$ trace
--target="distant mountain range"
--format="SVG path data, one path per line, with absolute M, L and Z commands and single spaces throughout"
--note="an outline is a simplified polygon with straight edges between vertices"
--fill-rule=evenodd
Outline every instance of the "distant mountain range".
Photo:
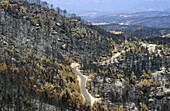
M 143 12 L 139 12 L 128 14 L 121 13 L 119 14 L 109 14 L 100 16 L 96 16 L 95 18 L 95 16 L 91 17 L 91 16 L 86 14 L 86 16 L 82 16 L 82 18 L 90 22 L 95 23 L 116 23 L 120 25 L 135 25 L 148 27 L 153 28 L 170 28 L 170 9 L 167 9 L 163 11 L 151 11 Z
M 92 23 L 92 24 L 100 27 L 108 31 L 113 31 L 120 32 L 126 36 L 127 37 L 135 37 L 135 36 L 139 38 L 148 37 L 161 37 L 167 35 L 169 35 L 170 31 L 170 9 L 165 9 L 167 10 L 159 11 L 154 11 L 140 12 L 132 13 L 124 14 L 126 13 L 112 14 L 108 14 L 100 16 L 101 14 L 102 13 L 98 14 L 97 13 L 96 11 L 94 16 L 94 13 L 93 16 L 88 13 L 84 14 L 82 13 L 83 16 L 81 16 L 83 19 L 87 21 Z

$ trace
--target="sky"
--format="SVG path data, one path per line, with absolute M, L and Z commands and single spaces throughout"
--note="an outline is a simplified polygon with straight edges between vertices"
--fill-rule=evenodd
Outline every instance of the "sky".
M 60 7 L 62 9 L 66 9 L 68 12 L 73 13 L 79 11 L 90 11 L 105 12 L 122 13 L 128 13 L 146 11 L 159 10 L 163 10 L 169 8 L 170 8 L 170 0 L 44 0 L 46 1 L 50 4 L 52 4 L 56 7 Z

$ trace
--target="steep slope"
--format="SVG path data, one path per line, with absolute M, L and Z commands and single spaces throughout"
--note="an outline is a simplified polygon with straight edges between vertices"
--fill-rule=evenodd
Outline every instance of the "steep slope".
M 51 9 L 49 11 L 48 9 L 37 6 L 33 4 L 29 5 L 29 4 L 25 2 L 21 2 L 22 4 L 21 3 L 23 9 L 18 12 L 14 8 L 19 8 L 19 5 L 13 4 L 6 7 L 1 10 L 1 33 L 8 38 L 11 38 L 21 45 L 24 45 L 27 50 L 34 49 L 38 52 L 40 56 L 44 55 L 50 57 L 51 59 L 54 54 L 51 53 L 57 53 L 54 51 L 57 51 L 66 54 L 71 57 L 74 51 L 74 55 L 78 57 L 79 59 L 83 56 L 88 58 L 92 58 L 92 55 L 103 55 L 108 54 L 110 49 L 109 44 L 109 39 L 101 35 L 96 31 L 91 29 L 86 25 L 82 23 L 82 22 L 72 18 L 68 18 L 60 15 L 56 13 L 57 12 Z M 120 36 L 119 39 L 121 39 Z
M 0 6 L 0 110 L 15 110 L 20 111 L 24 110 L 45 111 L 61 111 L 65 110 L 94 111 L 113 111 L 117 110 L 122 111 L 124 108 L 130 110 L 136 109 L 143 110 L 169 110 L 170 83 L 169 78 L 169 65 L 170 61 L 169 56 L 170 51 L 168 46 L 145 43 L 146 41 L 153 40 L 148 38 L 142 41 L 135 38 L 124 41 L 125 37 L 121 35 L 115 35 L 99 28 L 84 23 L 78 19 L 59 14 L 54 9 L 50 9 L 45 5 L 46 3 L 35 0 L 30 0 L 31 4 L 27 2 L 18 0 L 11 0 L 9 1 L 1 1 Z M 95 97 L 101 98 L 100 103 L 95 103 L 91 107 L 88 95 L 92 94 Z M 88 76 L 88 79 L 84 79 L 82 75 L 83 82 L 82 80 L 83 87 L 80 87 L 77 74 L 80 76 L 83 74 Z M 71 68 L 71 65 L 74 61 L 80 64 L 80 72 Z M 87 101 L 84 101 L 83 96 L 86 96 Z M 167 37 L 164 41 L 169 40 Z
M 96 57 L 103 55 L 110 55 L 115 46 L 113 39 L 120 42 L 124 40 L 124 37 L 115 35 L 106 37 L 82 22 L 74 18 L 68 17 L 63 16 L 59 14 L 54 10 L 43 7 L 44 4 L 41 4 L 36 1 L 39 5 L 29 3 L 24 1 L 14 0 L 8 1 L 1 1 L 0 6 L 0 76 L 1 80 L 0 89 L 0 110 L 12 110 L 10 109 L 19 110 L 81 110 L 89 110 L 94 108 L 90 106 L 89 101 L 83 101 L 83 100 L 78 82 L 76 79 L 77 76 L 73 70 L 70 65 L 73 61 L 84 62 L 81 60 L 86 60 L 87 63 Z

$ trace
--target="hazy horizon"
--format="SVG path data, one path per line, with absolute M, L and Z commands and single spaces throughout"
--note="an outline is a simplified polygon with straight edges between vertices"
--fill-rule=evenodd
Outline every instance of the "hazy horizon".
M 136 12 L 149 11 L 164 10 L 170 8 L 169 6 L 170 2 L 169 0 L 88 0 L 84 1 L 80 0 L 65 0 L 59 1 L 61 0 L 56 0 L 50 1 L 52 0 L 46 0 L 49 4 L 53 4 L 55 8 L 56 7 L 60 7 L 61 9 L 65 9 L 69 12 L 73 13 L 74 12 L 90 12 L 94 11 L 97 12 L 115 13 L 132 13 Z

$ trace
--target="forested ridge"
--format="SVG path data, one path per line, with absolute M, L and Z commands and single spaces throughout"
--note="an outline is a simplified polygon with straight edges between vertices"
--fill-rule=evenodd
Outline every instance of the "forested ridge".
M 93 53 L 99 56 L 100 55 L 109 53 L 109 47 L 112 48 L 107 44 L 111 38 L 106 39 L 103 35 L 101 35 L 96 31 L 89 28 L 85 23 L 81 22 L 79 17 L 76 17 L 73 13 L 71 17 L 66 17 L 66 11 L 56 8 L 57 12 L 45 2 L 38 1 L 25 1 L 11 0 L 9 1 L 5 0 L 1 0 L 0 7 L 0 14 L 1 12 L 0 21 L 0 33 L 1 31 L 0 40 L 0 52 L 1 56 L 0 63 L 0 74 L 1 78 L 0 91 L 0 106 L 1 110 L 15 110 L 19 111 L 24 110 L 37 110 L 41 111 L 52 110 L 88 110 L 93 110 L 93 107 L 91 107 L 90 102 L 83 100 L 80 89 L 77 79 L 77 76 L 74 71 L 69 65 L 74 61 L 79 61 L 84 57 L 89 58 L 93 58 Z M 99 50 L 100 45 L 104 45 L 102 51 L 96 51 Z
M 170 51 L 167 40 L 166 38 L 159 42 L 155 42 L 149 38 L 139 40 L 136 38 L 131 38 L 127 40 L 123 35 L 116 35 L 94 26 L 90 25 L 74 14 L 68 14 L 66 10 L 62 10 L 58 7 L 56 8 L 53 6 L 39 0 L 1 0 L 0 5 L 0 110 L 25 111 L 57 111 L 64 110 L 95 111 L 114 111 L 139 110 L 143 111 L 154 110 L 169 110 L 170 83 L 169 79 L 170 63 L 169 55 Z M 86 87 L 91 95 L 100 99 L 100 101 L 95 102 L 92 107 L 90 103 L 91 102 L 84 99 L 81 91 L 78 76 L 70 65 L 74 62 L 79 63 L 82 74 L 86 75 L 88 79 L 86 85 Z M 154 73 L 158 71 L 155 75 Z

